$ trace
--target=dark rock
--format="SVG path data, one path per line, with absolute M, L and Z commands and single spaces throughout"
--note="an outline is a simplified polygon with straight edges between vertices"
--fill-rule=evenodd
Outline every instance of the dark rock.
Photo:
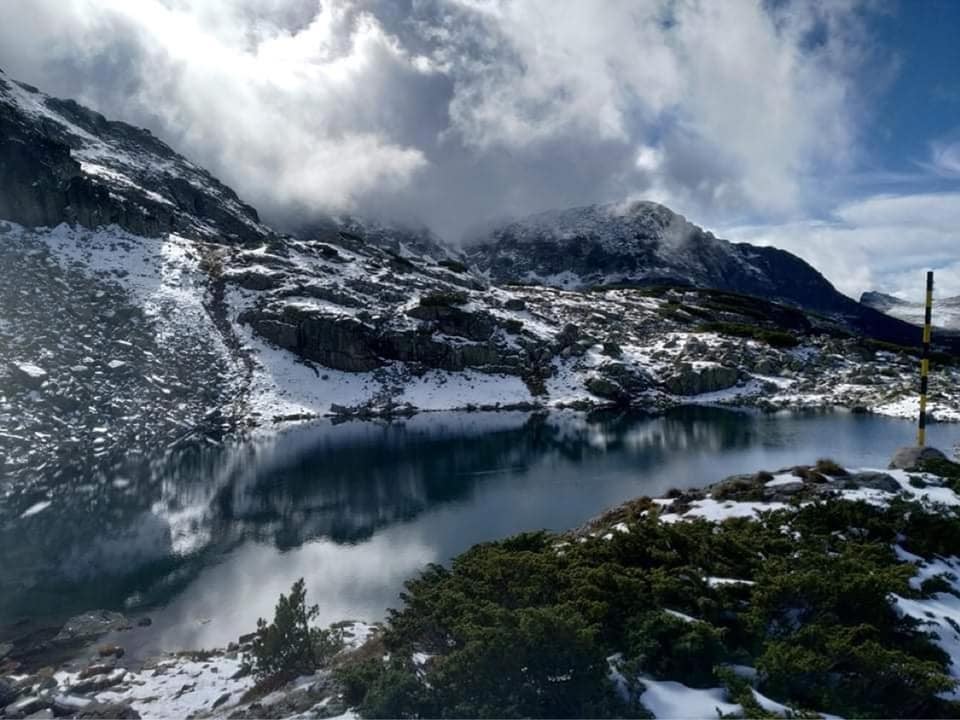
M 2 708 L 13 703 L 18 696 L 20 691 L 18 689 L 12 682 L 4 678 L 0 678 L 0 708 Z
M 101 645 L 97 650 L 99 657 L 112 657 L 121 658 L 126 653 L 123 647 L 116 645 Z
M 622 357 L 623 352 L 621 347 L 617 342 L 611 341 L 607 341 L 603 343 L 602 352 L 609 357 L 618 359 Z
M 21 385 L 30 388 L 38 388 L 44 383 L 48 376 L 47 372 L 36 364 L 23 362 L 24 363 L 11 363 L 9 367 L 13 379 Z
M 946 456 L 940 451 L 935 448 L 927 446 L 923 447 L 913 446 L 907 446 L 897 450 L 888 467 L 891 469 L 901 469 L 911 471 L 920 470 L 923 463 L 932 460 L 947 460 Z
M 884 473 L 874 472 L 860 472 L 843 476 L 841 481 L 846 488 L 863 488 L 874 489 L 892 493 L 898 493 L 901 489 L 901 485 L 892 477 Z
M 478 341 L 488 340 L 496 330 L 497 324 L 490 313 L 465 310 L 459 307 L 446 305 L 432 304 L 426 305 L 422 304 L 407 311 L 407 315 L 417 319 L 431 322 L 437 331 L 447 335 Z
M 115 665 L 111 662 L 98 662 L 90 665 L 79 672 L 78 677 L 80 679 L 86 679 L 98 675 L 106 674 L 111 672 L 115 669 Z
M 74 717 L 78 720 L 139 720 L 140 716 L 138 712 L 129 705 L 122 703 L 111 703 L 93 702 L 78 712 Z
M 70 693 L 84 694 L 95 693 L 116 685 L 123 681 L 126 674 L 124 670 L 119 669 L 107 674 L 97 674 L 74 683 L 69 689 Z
M 561 350 L 575 343 L 580 337 L 581 332 L 579 327 L 572 323 L 568 323 L 556 337 L 555 344 L 557 350 Z
M 122 629 L 129 626 L 128 618 L 117 612 L 102 610 L 97 610 L 80 614 L 68 620 L 61 629 L 57 636 L 53 638 L 53 643 L 68 643 L 78 641 L 92 640 L 110 631 Z
M 508 298 L 504 303 L 504 308 L 509 310 L 520 311 L 526 309 L 526 302 L 521 298 Z
M 52 701 L 52 708 L 56 716 L 72 716 L 91 705 L 93 700 L 76 695 L 62 694 L 54 697 Z
M 239 272 L 232 273 L 228 276 L 228 280 L 246 289 L 261 291 L 273 289 L 280 287 L 286 278 L 286 273 L 273 270 L 260 270 L 249 268 Z
M 49 703 L 47 699 L 39 696 L 28 696 L 17 700 L 11 704 L 7 705 L 3 712 L 3 717 L 19 718 L 23 718 L 28 715 L 43 709 L 47 707 Z
M 664 379 L 664 385 L 669 392 L 679 395 L 695 395 L 727 389 L 736 385 L 739 379 L 739 369 L 718 365 L 712 365 L 700 368 L 695 368 L 688 363 L 681 363 Z
M 0 187 L 5 188 L 0 198 L 0 216 L 28 226 L 54 226 L 64 222 L 94 228 L 115 223 L 136 234 L 156 236 L 173 231 L 195 238 L 245 241 L 264 237 L 267 233 L 253 208 L 241 202 L 235 193 L 204 171 L 185 160 L 147 132 L 119 122 L 111 122 L 71 100 L 61 100 L 35 94 L 35 101 L 46 107 L 46 113 L 40 121 L 14 101 L 13 86 L 0 77 Z M 94 146 L 100 154 L 97 159 L 119 175 L 84 174 L 72 151 Z M 123 160 L 132 154 L 137 158 L 134 164 Z
M 590 377 L 585 384 L 587 390 L 598 397 L 620 403 L 626 402 L 629 398 L 627 391 L 614 381 L 603 377 Z

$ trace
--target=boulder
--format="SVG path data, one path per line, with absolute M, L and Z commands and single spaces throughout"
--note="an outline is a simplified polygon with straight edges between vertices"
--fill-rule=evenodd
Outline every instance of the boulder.
M 249 290 L 261 291 L 273 289 L 280 287 L 286 279 L 286 274 L 281 271 L 268 268 L 245 268 L 225 274 L 227 280 Z
M 80 720 L 139 720 L 140 716 L 138 712 L 129 705 L 120 703 L 113 703 L 93 702 L 85 707 L 77 713 L 74 717 Z
M 495 332 L 497 325 L 490 313 L 471 311 L 454 305 L 430 304 L 424 304 L 422 299 L 421 304 L 407 311 L 407 315 L 416 319 L 431 322 L 436 330 L 444 334 L 476 341 L 488 340 Z
M 0 708 L 4 708 L 14 702 L 19 695 L 19 691 L 13 683 L 4 678 L 0 678 Z
M 874 489 L 892 493 L 896 493 L 901 490 L 901 486 L 894 478 L 887 474 L 878 472 L 860 472 L 845 476 L 841 479 L 845 488 L 861 488 Z
M 39 388 L 48 377 L 47 372 L 39 366 L 33 363 L 25 362 L 13 363 L 10 366 L 11 373 L 15 381 L 25 387 L 32 388 Z
M 588 391 L 594 395 L 601 398 L 611 400 L 619 403 L 628 400 L 629 396 L 625 389 L 615 382 L 607 378 L 601 377 L 591 377 L 586 381 L 585 386 Z
M 39 696 L 32 695 L 20 699 L 5 707 L 2 714 L 3 717 L 22 718 L 39 711 L 47 707 L 49 701 Z
M 53 639 L 53 643 L 69 643 L 94 639 L 111 631 L 125 628 L 129 626 L 127 618 L 120 613 L 103 610 L 96 610 L 83 613 L 69 619 L 63 626 L 60 631 Z
M 93 703 L 91 699 L 82 697 L 77 695 L 62 694 L 54 697 L 52 703 L 52 708 L 55 715 L 60 716 L 72 716 L 78 713 Z
M 687 396 L 719 391 L 733 387 L 738 382 L 740 373 L 737 368 L 720 365 L 710 365 L 695 367 L 688 363 L 680 363 L 664 381 L 665 388 L 673 394 Z
M 893 457 L 888 467 L 892 469 L 900 469 L 910 471 L 920 470 L 923 463 L 932 460 L 947 460 L 946 456 L 940 451 L 935 448 L 927 446 L 922 447 L 916 446 L 907 446 L 899 449 Z

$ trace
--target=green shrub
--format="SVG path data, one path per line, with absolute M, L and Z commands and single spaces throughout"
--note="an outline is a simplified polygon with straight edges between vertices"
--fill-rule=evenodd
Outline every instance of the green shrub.
M 381 663 L 380 672 L 373 676 L 358 707 L 362 718 L 412 718 L 434 715 L 429 704 L 429 696 L 426 689 L 419 680 L 409 661 L 404 662 L 395 659 L 385 664 Z
M 734 717 L 740 717 L 761 720 L 767 720 L 781 717 L 780 715 L 763 709 L 753 693 L 752 686 L 748 680 L 738 675 L 730 667 L 720 666 L 714 669 L 714 674 L 717 679 L 725 688 L 728 702 L 739 704 L 743 710 L 742 714 L 736 715 L 721 715 L 721 718 Z M 799 717 L 805 717 L 801 713 Z
M 310 627 L 310 623 L 318 614 L 318 606 L 307 607 L 305 601 L 306 590 L 303 577 L 292 586 L 289 596 L 281 594 L 276 606 L 273 622 L 269 624 L 262 618 L 258 619 L 256 632 L 252 644 L 253 666 L 256 677 L 261 681 L 278 678 L 291 678 L 313 672 L 343 646 L 340 636 L 333 631 Z
M 714 683 L 713 667 L 725 659 L 727 651 L 722 640 L 723 632 L 704 621 L 691 622 L 662 611 L 654 611 L 643 614 L 630 623 L 626 641 L 627 656 L 634 659 L 642 671 L 657 677 L 667 677 L 695 687 L 706 687 Z
M 364 700 L 369 689 L 385 670 L 385 665 L 380 659 L 373 658 L 360 662 L 355 662 L 344 664 L 334 670 L 334 675 L 343 688 L 345 702 L 352 707 L 359 706 Z
M 919 593 L 909 585 L 917 569 L 899 560 L 892 547 L 897 543 L 922 556 L 960 554 L 960 522 L 949 508 L 932 514 L 915 503 L 895 500 L 885 509 L 860 502 L 834 500 L 767 514 L 758 519 L 739 518 L 717 523 L 698 521 L 667 524 L 639 511 L 608 513 L 605 519 L 628 522 L 630 531 L 607 534 L 599 522 L 596 536 L 562 537 L 543 532 L 527 533 L 470 548 L 446 568 L 435 564 L 407 583 L 402 608 L 391 612 L 384 639 L 391 661 L 376 660 L 337 670 L 348 701 L 369 716 L 517 717 L 612 716 L 641 711 L 639 706 L 622 702 L 608 678 L 606 658 L 618 652 L 628 681 L 643 673 L 696 686 L 714 685 L 719 677 L 748 716 L 764 716 L 748 687 L 714 670 L 720 663 L 745 663 L 759 669 L 760 691 L 782 703 L 854 716 L 948 715 L 958 709 L 935 696 L 950 685 L 948 658 L 912 619 L 898 616 L 888 599 L 893 592 L 908 597 L 945 590 L 943 579 L 927 581 Z M 712 585 L 705 580 L 711 576 L 750 580 L 753 584 Z M 410 659 L 417 650 L 434 656 L 428 667 L 415 667 Z M 665 611 L 669 608 L 699 619 L 690 623 Z

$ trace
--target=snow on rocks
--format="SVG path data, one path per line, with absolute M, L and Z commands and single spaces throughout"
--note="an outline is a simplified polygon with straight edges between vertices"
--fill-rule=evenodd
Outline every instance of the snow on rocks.
M 66 695 L 85 694 L 87 700 L 103 704 L 131 706 L 144 719 L 186 718 L 201 713 L 209 713 L 220 708 L 226 709 L 237 704 L 244 693 L 254 685 L 252 676 L 241 671 L 243 662 L 234 652 L 233 656 L 222 654 L 213 654 L 202 660 L 191 659 L 186 656 L 171 656 L 148 663 L 139 671 L 116 670 L 104 675 L 102 683 L 93 683 L 83 678 L 84 672 L 57 672 L 54 677 L 62 693 Z

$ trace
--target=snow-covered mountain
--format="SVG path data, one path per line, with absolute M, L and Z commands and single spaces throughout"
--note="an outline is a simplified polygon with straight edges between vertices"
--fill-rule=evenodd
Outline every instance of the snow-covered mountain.
M 810 265 L 784 250 L 721 240 L 661 204 L 642 201 L 622 204 L 595 205 L 544 212 L 506 224 L 473 241 L 467 252 L 470 261 L 497 282 L 534 282 L 571 289 L 620 284 L 657 285 L 685 285 L 731 290 L 824 311 L 849 310 L 849 303 Z
M 725 243 L 654 204 L 572 210 L 509 226 L 494 235 L 495 243 L 462 258 L 430 233 L 349 218 L 333 218 L 289 237 L 266 226 L 233 191 L 149 134 L 0 76 L 0 478 L 16 488 L 8 505 L 20 514 L 47 502 L 43 483 L 55 475 L 127 483 L 150 477 L 158 451 L 216 444 L 248 427 L 326 415 L 370 415 L 459 408 L 589 408 L 613 403 L 655 409 L 688 402 L 721 402 L 776 407 L 841 405 L 912 415 L 914 362 L 849 334 L 854 330 L 914 342 L 915 328 L 847 299 L 816 314 L 818 298 L 843 298 L 813 269 L 784 251 Z M 960 416 L 954 369 L 939 367 L 933 413 L 944 420 Z M 564 272 L 579 285 L 608 284 L 590 291 L 535 285 L 502 285 L 502 280 L 548 279 Z M 652 290 L 608 285 L 638 279 L 685 286 Z M 173 526 L 191 516 L 173 502 L 167 510 Z M 760 297 L 702 289 L 720 286 Z
M 924 321 L 925 311 L 923 302 L 910 302 L 885 293 L 870 291 L 862 294 L 860 302 L 865 305 L 891 316 L 915 325 L 922 325 Z M 960 330 L 960 296 L 943 298 L 935 298 L 932 313 L 932 319 L 934 326 L 953 330 Z

